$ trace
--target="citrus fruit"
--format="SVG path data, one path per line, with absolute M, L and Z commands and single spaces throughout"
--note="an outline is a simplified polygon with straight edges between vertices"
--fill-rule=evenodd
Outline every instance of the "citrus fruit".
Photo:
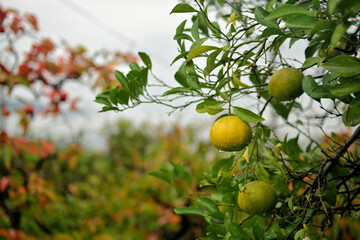
M 217 120 L 212 126 L 210 132 L 210 140 L 214 147 L 220 150 L 225 151 L 240 151 L 250 143 L 252 136 L 252 131 L 249 124 L 243 121 L 236 116 L 227 116 Z
M 345 54 L 344 51 L 347 47 L 345 42 L 339 42 L 336 46 L 335 48 L 331 48 L 325 45 L 319 49 L 318 54 L 320 57 L 324 57 L 327 59 L 329 59 L 335 57 L 339 55 L 341 55 Z
M 249 183 L 239 192 L 238 197 L 238 203 L 240 210 L 245 212 L 251 215 L 258 214 L 263 214 L 268 212 L 274 208 L 277 202 L 277 195 L 275 191 L 271 185 L 263 181 L 254 181 Z
M 290 101 L 301 95 L 303 93 L 302 84 L 302 80 L 304 76 L 301 71 L 294 68 L 284 68 L 275 72 L 271 77 L 269 81 L 269 86 L 268 84 L 270 94 L 275 98 L 281 101 Z

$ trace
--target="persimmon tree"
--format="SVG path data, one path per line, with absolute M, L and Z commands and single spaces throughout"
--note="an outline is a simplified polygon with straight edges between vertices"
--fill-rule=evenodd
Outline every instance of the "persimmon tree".
M 226 157 L 218 160 L 204 176 L 198 191 L 188 193 L 193 205 L 176 208 L 175 213 L 182 215 L 194 215 L 203 217 L 208 222 L 207 233 L 198 239 L 316 239 L 324 238 L 335 239 L 359 235 L 359 189 L 360 151 L 358 141 L 360 137 L 360 61 L 358 57 L 360 40 L 360 3 L 356 0 L 320 0 L 218 1 L 197 0 L 180 2 L 171 10 L 171 14 L 183 14 L 185 18 L 174 31 L 179 53 L 171 64 L 180 64 L 174 76 L 176 85 L 155 77 L 150 80 L 152 65 L 150 57 L 145 53 L 139 53 L 143 66 L 131 62 L 128 74 L 116 70 L 115 75 L 121 86 L 107 90 L 97 96 L 95 101 L 104 105 L 101 111 L 122 111 L 146 103 L 167 105 L 172 111 L 193 107 L 197 113 L 219 116 L 235 115 L 252 126 L 253 134 L 250 144 L 242 150 L 228 153 Z M 277 204 L 270 212 L 259 214 L 247 214 L 238 207 L 237 197 L 247 183 L 257 180 L 268 182 L 278 194 Z M 271 96 L 268 89 L 269 80 L 273 73 L 282 68 L 294 68 L 300 70 L 304 76 L 302 80 L 302 95 L 294 100 L 284 101 Z M 170 183 L 174 173 L 163 169 L 152 174 Z M 349 131 L 348 135 L 333 132 L 329 127 L 333 123 Z M 152 89 L 163 86 L 163 95 L 157 95 Z
M 66 111 L 77 111 L 77 103 L 82 95 L 72 95 L 64 84 L 69 81 L 80 83 L 89 88 L 93 88 L 98 91 L 119 85 L 115 78 L 114 73 L 115 66 L 128 63 L 136 60 L 135 56 L 129 53 L 125 54 L 117 51 L 99 51 L 93 54 L 89 52 L 82 46 L 73 47 L 68 44 L 58 44 L 49 38 L 41 38 L 38 32 L 38 21 L 34 15 L 26 13 L 24 14 L 15 9 L 7 9 L 0 5 L 0 46 L 1 50 L 0 67 L 0 164 L 0 238 L 15 239 L 32 239 L 25 236 L 30 232 L 21 232 L 25 229 L 40 229 L 46 233 L 51 233 L 52 229 L 43 222 L 39 214 L 42 207 L 54 207 L 54 202 L 63 200 L 63 194 L 54 188 L 54 183 L 51 177 L 44 175 L 44 166 L 50 162 L 59 168 L 60 163 L 68 164 L 70 169 L 74 169 L 77 165 L 79 156 L 83 151 L 82 147 L 77 144 L 71 145 L 63 151 L 58 150 L 53 142 L 43 139 L 32 139 L 27 134 L 32 121 L 37 117 L 56 116 L 63 116 Z M 12 136 L 7 127 L 9 121 L 18 121 L 18 127 L 22 130 L 20 136 Z

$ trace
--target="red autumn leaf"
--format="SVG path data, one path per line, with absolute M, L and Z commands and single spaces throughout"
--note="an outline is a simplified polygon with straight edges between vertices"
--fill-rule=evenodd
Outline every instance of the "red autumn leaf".
M 39 64 L 38 65 L 36 71 L 38 75 L 41 75 L 42 71 L 46 69 L 47 65 L 46 62 L 42 61 L 41 61 L 37 63 Z
M 5 239 L 10 239 L 10 234 L 9 234 L 7 229 L 0 229 L 0 236 L 5 237 Z
M 23 111 L 27 114 L 28 114 L 32 115 L 34 112 L 34 106 L 30 104 L 28 104 L 23 107 Z
M 41 47 L 40 50 L 45 56 L 49 54 L 50 52 L 54 50 L 55 46 L 53 42 L 49 39 L 43 39 L 41 43 Z
M 133 62 L 138 63 L 138 58 L 133 54 L 129 54 L 128 57 L 127 56 L 129 62 Z
M 3 105 L 2 108 L 2 114 L 5 118 L 6 117 L 10 115 L 10 113 L 5 105 Z
M 7 74 L 11 73 L 10 72 L 4 65 L 0 63 L 0 68 L 1 72 L 5 72 Z
M 291 191 L 293 191 L 293 181 L 291 181 L 288 185 L 288 189 Z
M 0 32 L 4 32 L 5 30 L 4 25 L 3 27 L 3 22 L 7 15 L 7 12 L 2 9 L 0 5 Z
M 77 106 L 75 105 L 81 100 L 79 99 L 81 98 L 77 97 L 75 98 L 74 98 L 71 102 L 69 106 L 69 109 L 72 111 L 76 111 L 77 110 Z
M 3 130 L 0 134 L 0 142 L 2 146 L 3 144 L 6 145 L 8 143 L 9 139 L 9 138 L 6 132 L 4 131 Z
M 51 154 L 55 153 L 55 149 L 54 145 L 50 142 L 46 140 L 42 140 L 41 143 L 41 147 L 39 148 L 39 152 L 41 157 L 44 158 L 49 154 Z
M 0 191 L 3 192 L 4 192 L 7 187 L 9 183 L 9 177 L 2 177 L 0 180 Z
M 23 28 L 20 23 L 22 22 L 20 21 L 22 21 L 20 17 L 16 16 L 15 16 L 12 22 L 10 27 L 15 34 L 16 34 L 20 31 L 23 31 Z
M 25 194 L 26 192 L 26 188 L 24 186 L 20 186 L 18 189 L 18 193 L 21 194 Z
M 26 139 L 20 138 L 15 138 L 13 141 L 14 147 L 18 148 L 21 151 L 27 153 L 31 155 L 37 155 L 39 151 L 38 152 L 38 148 L 36 144 L 32 142 L 27 141 Z
M 67 92 L 66 92 L 62 90 L 60 90 L 59 93 L 60 101 L 66 101 L 67 97 Z
M 19 65 L 18 70 L 18 75 L 22 76 L 26 76 L 25 77 L 29 74 L 31 70 L 27 63 L 22 63 L 24 64 Z
M 35 16 L 31 14 L 25 14 L 25 17 L 27 21 L 28 21 L 35 31 L 38 31 L 38 27 L 37 20 Z

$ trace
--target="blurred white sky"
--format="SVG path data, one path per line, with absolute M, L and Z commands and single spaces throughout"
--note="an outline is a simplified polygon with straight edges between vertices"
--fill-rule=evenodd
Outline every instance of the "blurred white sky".
M 165 81 L 173 81 L 173 76 L 178 66 L 169 67 L 172 60 L 178 55 L 177 44 L 173 39 L 176 27 L 183 21 L 185 16 L 181 14 L 169 14 L 178 1 L 154 0 L 44 0 L 1 0 L 1 5 L 5 8 L 15 8 L 22 12 L 28 12 L 36 15 L 40 30 L 39 37 L 48 37 L 59 43 L 64 40 L 73 45 L 82 44 L 91 51 L 103 49 L 117 50 L 136 53 L 142 51 L 149 54 L 153 62 L 153 72 L 161 79 Z M 82 100 L 79 105 L 80 112 L 79 116 L 69 116 L 75 129 L 97 136 L 98 130 L 102 128 L 105 123 L 112 122 L 118 118 L 132 118 L 136 123 L 147 122 L 159 123 L 172 122 L 192 122 L 194 117 L 202 118 L 210 124 L 211 118 L 196 114 L 194 109 L 188 109 L 184 112 L 178 112 L 170 117 L 166 114 L 170 109 L 156 105 L 144 105 L 131 110 L 120 113 L 97 113 L 101 106 L 93 102 L 95 93 L 79 85 L 73 84 L 72 88 L 74 92 L 82 92 Z M 32 124 L 35 129 L 47 129 L 41 132 L 45 135 L 62 134 L 61 138 L 66 138 L 69 133 L 69 129 L 63 125 L 63 119 L 48 119 L 36 121 Z M 6 127 L 20 132 L 16 125 L 16 121 L 9 122 Z
M 29 12 L 35 14 L 39 21 L 41 37 L 48 37 L 59 42 L 65 40 L 72 45 L 82 44 L 92 52 L 102 48 L 126 52 L 130 51 L 134 53 L 141 51 L 148 53 L 153 61 L 153 71 L 157 77 L 166 82 L 174 82 L 173 76 L 178 66 L 170 67 L 170 63 L 178 55 L 177 44 L 173 39 L 176 27 L 189 15 L 183 14 L 168 14 L 179 1 L 173 0 L 1 0 L 0 4 L 5 8 L 12 7 L 24 12 Z M 143 105 L 121 113 L 96 113 L 102 107 L 98 104 L 93 102 L 96 93 L 80 85 L 73 84 L 72 88 L 74 92 L 81 92 L 82 100 L 79 105 L 81 114 L 66 116 L 71 120 L 73 127 L 77 131 L 85 132 L 91 144 L 98 145 L 99 131 L 107 123 L 113 122 L 119 118 L 130 118 L 136 123 L 148 122 L 155 123 L 195 123 L 203 128 L 204 133 L 207 137 L 207 131 L 215 117 L 204 114 L 197 114 L 193 106 L 181 112 L 177 112 L 169 117 L 166 113 L 172 109 L 156 105 Z M 43 131 L 36 131 L 36 134 L 44 134 L 44 137 L 51 135 L 66 139 L 74 130 L 65 127 L 63 119 L 47 119 L 33 122 L 34 129 L 47 129 Z M 300 45 L 292 48 L 291 54 L 303 58 L 304 45 Z M 20 132 L 15 121 L 8 123 L 7 128 Z M 251 101 L 241 101 L 241 108 L 251 106 Z

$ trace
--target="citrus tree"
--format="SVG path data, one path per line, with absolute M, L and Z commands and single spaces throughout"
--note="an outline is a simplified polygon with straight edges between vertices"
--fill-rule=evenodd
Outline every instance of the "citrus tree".
M 228 153 L 224 158 L 218 159 L 204 175 L 199 185 L 199 190 L 188 195 L 193 205 L 176 208 L 175 213 L 182 215 L 194 215 L 203 217 L 208 224 L 207 231 L 200 239 L 318 239 L 322 238 L 337 239 L 352 236 L 356 238 L 359 233 L 359 189 L 360 152 L 358 140 L 360 136 L 360 61 L 358 57 L 360 21 L 360 2 L 356 0 L 285 0 L 252 1 L 197 0 L 180 2 L 171 9 L 170 14 L 182 14 L 185 18 L 174 31 L 179 53 L 171 63 L 179 66 L 174 76 L 174 83 L 153 77 L 151 59 L 145 52 L 138 53 L 144 64 L 131 63 L 128 74 L 116 70 L 115 75 L 121 86 L 107 90 L 97 96 L 95 101 L 103 105 L 102 111 L 123 111 L 144 103 L 162 104 L 174 111 L 190 107 L 200 114 L 216 115 L 218 119 L 209 131 L 211 141 L 215 148 Z M 160 170 L 153 175 L 165 180 L 169 179 L 173 173 Z M 330 129 L 331 124 L 336 124 L 336 130 L 345 129 L 349 134 L 337 134 Z M 159 96 L 154 88 L 163 87 L 163 93 Z

